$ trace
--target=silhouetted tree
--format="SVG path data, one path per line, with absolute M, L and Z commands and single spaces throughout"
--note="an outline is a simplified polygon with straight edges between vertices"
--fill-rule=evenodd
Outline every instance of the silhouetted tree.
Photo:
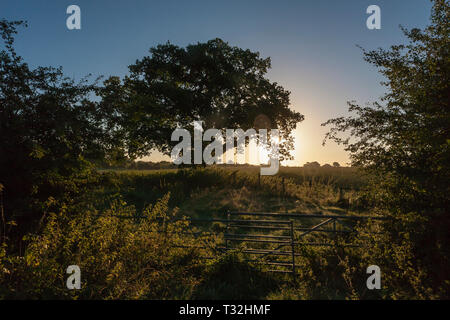
M 353 102 L 349 103 L 349 111 L 355 115 L 328 120 L 324 125 L 333 125 L 326 137 L 344 145 L 351 155 L 352 164 L 365 169 L 372 177 L 371 189 L 368 195 L 379 211 L 390 219 L 383 225 L 384 236 L 377 237 L 372 250 L 367 250 L 368 260 L 383 266 L 385 283 L 390 292 L 401 297 L 450 297 L 450 235 L 450 106 L 449 102 L 450 84 L 450 18 L 449 1 L 436 0 L 433 4 L 430 26 L 423 30 L 415 29 L 403 31 L 410 41 L 408 45 L 395 45 L 388 50 L 364 51 L 365 60 L 379 68 L 386 81 L 382 83 L 388 87 L 388 92 L 381 101 L 365 106 L 360 106 Z M 344 131 L 350 131 L 351 135 L 339 136 Z
M 3 195 L 6 218 L 10 220 L 19 218 L 25 214 L 29 217 L 34 213 L 42 211 L 43 205 L 56 202 L 57 196 L 70 191 L 78 192 L 77 181 L 82 181 L 83 172 L 89 172 L 91 162 L 102 158 L 115 148 L 115 140 L 104 125 L 108 113 L 101 109 L 101 105 L 88 101 L 88 96 L 94 92 L 95 86 L 83 79 L 79 84 L 64 76 L 61 68 L 44 67 L 30 68 L 16 52 L 14 48 L 14 37 L 17 32 L 16 28 L 24 23 L 20 21 L 12 22 L 0 19 L 0 34 L 3 40 L 0 56 L 0 180 L 4 187 Z
M 112 77 L 105 81 L 105 87 L 99 91 L 103 104 L 117 116 L 127 142 L 127 153 L 132 157 L 147 155 L 152 148 L 169 155 L 173 144 L 170 140 L 172 131 L 179 126 L 189 129 L 194 120 L 204 120 L 204 128 L 232 129 L 241 128 L 245 130 L 252 128 L 279 128 L 282 141 L 280 151 L 282 159 L 291 159 L 289 151 L 293 149 L 293 138 L 290 134 L 304 118 L 301 114 L 290 109 L 289 92 L 276 83 L 270 82 L 265 76 L 270 66 L 270 58 L 262 59 L 258 53 L 231 46 L 218 38 L 204 43 L 191 44 L 184 48 L 169 43 L 150 48 L 150 56 L 144 57 L 129 67 L 130 74 L 121 80 L 117 77 Z
M 304 167 L 307 168 L 320 168 L 320 163 L 316 161 L 312 162 L 308 162 L 304 164 Z

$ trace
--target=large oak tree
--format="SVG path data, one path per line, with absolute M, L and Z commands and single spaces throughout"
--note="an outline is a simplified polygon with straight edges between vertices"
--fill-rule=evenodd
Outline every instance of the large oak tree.
M 230 129 L 271 128 L 279 129 L 281 140 L 280 152 L 281 160 L 291 158 L 289 151 L 293 149 L 293 137 L 291 133 L 304 117 L 290 108 L 289 92 L 275 82 L 272 82 L 265 76 L 271 66 L 270 58 L 262 59 L 258 53 L 231 46 L 218 38 L 204 43 L 191 44 L 183 48 L 169 43 L 150 48 L 150 56 L 145 56 L 129 67 L 130 74 L 122 80 L 113 76 L 105 82 L 105 86 L 98 92 L 105 106 L 118 121 L 117 132 L 123 132 L 122 137 L 126 143 L 128 156 L 142 156 L 148 154 L 150 150 L 157 149 L 169 155 L 172 144 L 170 140 L 172 131 L 178 127 L 189 128 L 194 120 L 204 120 L 204 128 Z

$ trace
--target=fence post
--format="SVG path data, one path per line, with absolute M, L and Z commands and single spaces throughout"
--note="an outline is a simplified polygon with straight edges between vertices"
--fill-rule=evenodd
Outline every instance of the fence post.
M 296 277 L 295 258 L 295 246 L 294 227 L 293 222 L 294 221 L 290 220 L 291 239 L 291 243 L 292 259 L 292 271 L 293 281 L 295 282 Z

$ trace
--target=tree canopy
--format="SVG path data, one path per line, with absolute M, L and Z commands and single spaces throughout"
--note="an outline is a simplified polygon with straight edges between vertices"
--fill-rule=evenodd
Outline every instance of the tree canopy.
M 45 67 L 30 68 L 16 52 L 14 48 L 14 37 L 17 32 L 17 27 L 26 24 L 21 21 L 12 22 L 0 20 L 0 34 L 3 40 L 3 45 L 0 54 L 0 135 L 2 139 L 0 146 L 0 177 L 4 186 L 5 200 L 5 212 L 11 217 L 29 213 L 31 199 L 38 199 L 43 202 L 50 196 L 54 197 L 67 191 L 73 187 L 78 174 L 88 168 L 90 163 L 104 157 L 112 150 L 116 143 L 105 126 L 107 113 L 101 109 L 102 105 L 89 101 L 89 96 L 94 93 L 95 84 L 84 79 L 78 83 L 64 75 L 61 68 Z
M 400 290 L 417 290 L 412 296 L 425 296 L 441 295 L 450 292 L 448 283 L 450 266 L 448 258 L 450 250 L 448 232 L 450 225 L 450 104 L 450 73 L 449 2 L 444 0 L 436 0 L 433 4 L 430 26 L 423 30 L 415 29 L 409 30 L 402 28 L 409 41 L 407 45 L 394 45 L 389 50 L 382 49 L 367 51 L 363 49 L 365 60 L 378 68 L 385 79 L 383 83 L 388 89 L 381 101 L 364 106 L 349 101 L 350 116 L 332 119 L 323 124 L 332 126 L 326 137 L 344 145 L 346 150 L 350 152 L 352 164 L 365 169 L 372 177 L 373 183 L 368 195 L 383 214 L 392 219 L 384 226 L 388 236 L 377 243 L 379 251 L 371 253 L 399 272 L 390 278 Z M 351 134 L 343 136 L 344 131 Z
M 171 144 L 171 132 L 178 127 L 189 128 L 194 120 L 204 120 L 204 128 L 229 129 L 270 128 L 279 128 L 281 141 L 280 152 L 283 158 L 291 158 L 289 151 L 293 149 L 293 139 L 291 132 L 304 117 L 290 108 L 289 91 L 264 77 L 272 63 L 269 58 L 263 59 L 258 53 L 231 46 L 219 38 L 203 43 L 191 44 L 184 48 L 169 43 L 150 48 L 150 56 L 145 56 L 129 67 L 130 74 L 122 80 L 116 77 L 109 78 L 99 93 L 104 104 L 120 119 L 120 124 L 123 130 L 129 156 L 143 156 L 155 148 L 169 155 Z

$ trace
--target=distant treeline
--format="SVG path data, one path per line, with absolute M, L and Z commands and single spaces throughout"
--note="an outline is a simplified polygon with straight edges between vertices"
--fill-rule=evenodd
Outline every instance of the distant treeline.
M 153 170 L 170 169 L 174 169 L 181 168 L 182 165 L 176 165 L 171 162 L 167 161 L 161 161 L 157 162 L 149 161 L 126 161 L 126 162 L 111 164 L 104 163 L 99 166 L 102 169 L 114 169 L 118 170 L 122 169 L 133 170 Z M 335 162 L 331 165 L 327 163 L 322 165 L 321 166 L 319 162 L 316 161 L 312 162 L 308 162 L 303 165 L 303 168 L 341 168 L 341 165 L 337 162 Z M 223 167 L 231 167 L 244 168 L 248 167 L 255 168 L 261 167 L 257 165 L 245 164 L 219 164 L 214 166 Z M 196 166 L 194 165 L 184 165 L 183 164 L 183 168 L 187 167 Z M 291 165 L 291 168 L 300 168 L 300 166 L 296 167 Z

